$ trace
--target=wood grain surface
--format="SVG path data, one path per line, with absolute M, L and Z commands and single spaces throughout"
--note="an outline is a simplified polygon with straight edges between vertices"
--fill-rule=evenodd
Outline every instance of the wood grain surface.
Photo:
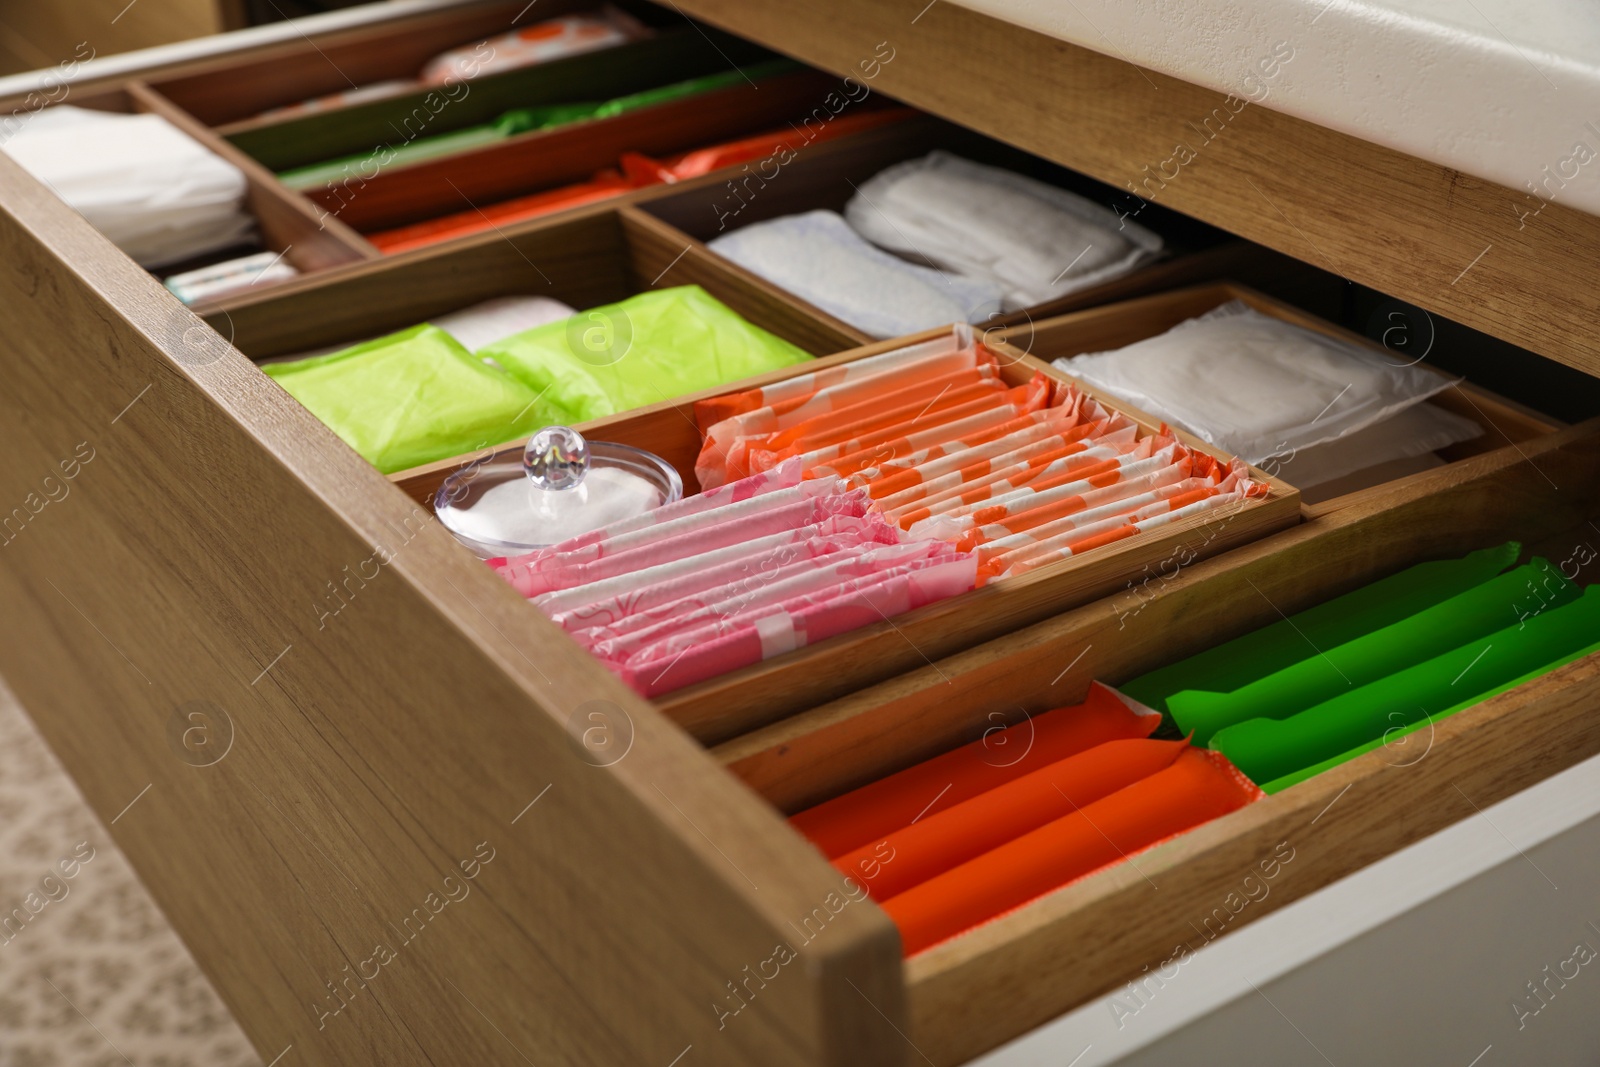
M 898 940 L 887 918 L 865 901 L 841 906 L 837 873 L 691 741 L 566 640 L 383 479 L 58 200 L 7 160 L 0 160 L 0 292 L 8 357 L 0 371 L 7 539 L 0 552 L 0 668 L 262 1054 L 308 1064 L 669 1063 L 693 1049 L 694 1063 L 898 1064 L 905 1050 Z M 218 760 L 188 732 L 196 701 L 229 743 Z M 793 943 L 799 958 L 770 971 L 778 944 Z M 796 932 L 820 908 L 813 940 Z
M 1600 245 L 1600 218 L 1553 202 L 1526 226 L 1518 219 L 1526 195 L 1254 104 L 1236 111 L 1216 92 L 947 3 L 905 5 L 826 0 L 801 6 L 769 0 L 683 0 L 680 10 L 841 75 L 874 75 L 873 88 L 1139 195 L 1592 374 L 1600 374 L 1592 325 L 1600 315 L 1600 270 L 1592 251 Z M 1200 142 L 1193 158 L 1162 180 L 1179 140 Z M 1287 45 L 1310 56 L 1321 46 L 1311 25 Z M 1206 141 L 1193 131 L 1209 120 L 1216 133 Z M 1131 195 L 1114 206 L 1132 212 L 1139 207 Z M 1263 55 L 1279 42 L 1260 42 Z

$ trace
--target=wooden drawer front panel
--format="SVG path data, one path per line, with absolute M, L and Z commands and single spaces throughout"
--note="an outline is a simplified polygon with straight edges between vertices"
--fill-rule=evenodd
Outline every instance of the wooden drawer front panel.
M 796 940 L 787 924 L 841 898 L 838 876 L 674 727 L 585 657 L 563 654 L 563 637 L 388 484 L 47 192 L 0 159 L 0 302 L 8 308 L 0 392 L 6 453 L 0 486 L 20 528 L 0 550 L 0 667 L 250 1036 L 266 1060 L 292 1045 L 294 1062 L 332 1065 L 491 1062 L 668 1063 L 692 1044 L 695 1062 L 815 1064 L 897 1063 L 902 1004 L 895 932 L 866 904 L 825 912 L 826 928 L 722 1030 L 712 1007 L 780 942 Z M 199 700 L 221 708 L 232 723 L 231 748 L 213 766 L 193 766 L 168 738 L 181 708 Z M 632 735 L 625 757 L 604 768 L 581 743 L 594 702 Z M 459 866 L 482 846 L 494 854 L 468 885 Z M 328 615 L 330 582 L 347 590 L 343 609 Z M 81 441 L 94 455 L 62 481 Z

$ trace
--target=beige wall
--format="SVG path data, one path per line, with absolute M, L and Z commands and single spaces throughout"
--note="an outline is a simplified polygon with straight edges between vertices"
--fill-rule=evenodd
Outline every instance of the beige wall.
M 230 0 L 133 0 L 130 6 L 129 0 L 0 0 L 0 74 L 50 67 L 72 58 L 81 42 L 87 42 L 96 55 L 106 55 L 216 33 L 224 28 L 225 13 L 236 5 Z

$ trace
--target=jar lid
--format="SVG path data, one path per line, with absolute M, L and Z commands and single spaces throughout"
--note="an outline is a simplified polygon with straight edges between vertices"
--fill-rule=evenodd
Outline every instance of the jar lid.
M 447 477 L 434 498 L 434 509 L 440 521 L 460 542 L 483 558 L 520 554 L 551 545 L 680 499 L 683 485 L 677 471 L 655 454 L 622 444 L 586 441 L 576 430 L 560 426 L 543 428 L 530 439 L 520 460 L 504 460 L 469 466 Z

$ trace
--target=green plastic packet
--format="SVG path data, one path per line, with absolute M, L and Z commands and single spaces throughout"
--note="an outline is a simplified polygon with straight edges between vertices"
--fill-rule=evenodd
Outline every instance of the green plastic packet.
M 1387 732 L 1472 705 L 1528 676 L 1540 674 L 1575 658 L 1600 641 L 1600 586 L 1591 585 L 1576 599 L 1389 676 L 1351 690 L 1283 720 L 1257 718 L 1225 728 L 1213 736 L 1210 747 L 1222 753 L 1253 782 L 1273 782 L 1384 737 Z
M 1517 541 L 1471 553 L 1464 558 L 1426 562 L 1410 568 L 1118 686 L 1120 693 L 1167 714 L 1169 697 L 1183 690 L 1234 691 L 1316 654 L 1316 649 L 1334 647 L 1403 619 L 1489 580 L 1515 563 L 1522 550 Z
M 1263 791 L 1269 794 L 1279 792 L 1367 752 L 1386 746 L 1392 748 L 1400 757 L 1392 764 L 1397 767 L 1411 766 L 1423 758 L 1431 747 L 1431 738 L 1425 742 L 1414 742 L 1407 739 L 1454 713 L 1533 680 L 1566 664 L 1600 651 L 1600 640 L 1558 661 L 1549 663 L 1485 692 L 1403 727 L 1387 729 L 1384 734 L 1357 747 L 1262 785 Z
M 478 355 L 493 360 L 539 396 L 534 412 L 536 425 L 571 425 L 695 392 L 806 361 L 812 357 L 790 343 L 750 323 L 695 285 L 646 292 L 615 304 L 589 309 L 567 320 L 543 325 L 480 349 Z
M 1184 690 L 1168 697 L 1168 709 L 1178 727 L 1203 747 L 1219 729 L 1256 718 L 1284 719 L 1314 705 L 1495 632 L 1512 622 L 1577 598 L 1581 589 L 1543 558 L 1525 564 L 1408 617 L 1336 646 L 1323 646 L 1307 658 L 1231 692 Z
M 572 102 L 516 109 L 504 113 L 492 122 L 396 144 L 379 145 L 368 151 L 284 171 L 277 178 L 290 189 L 302 190 L 351 178 L 373 179 L 371 171 L 415 164 L 464 152 L 530 132 L 555 128 L 580 121 L 603 118 L 700 94 L 800 67 L 793 60 L 779 59 L 739 69 L 703 76 L 598 102 Z
M 261 369 L 382 472 L 389 473 L 464 454 L 534 432 L 540 425 L 535 409 L 538 394 L 512 376 L 483 362 L 442 329 L 425 324 L 340 351 L 287 363 L 263 365 Z

